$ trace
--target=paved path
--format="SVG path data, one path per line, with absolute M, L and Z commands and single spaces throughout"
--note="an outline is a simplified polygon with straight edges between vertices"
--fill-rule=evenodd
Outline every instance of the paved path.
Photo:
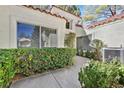
M 82 68 L 83 64 L 87 63 L 88 59 L 86 58 L 81 57 L 77 56 L 75 58 L 76 61 L 74 65 L 68 68 L 66 68 L 59 70 L 54 71 L 50 71 L 46 73 L 38 75 L 24 79 L 17 81 L 10 86 L 13 88 L 79 88 L 80 86 L 80 84 L 78 80 L 78 73 L 80 69 L 81 66 Z

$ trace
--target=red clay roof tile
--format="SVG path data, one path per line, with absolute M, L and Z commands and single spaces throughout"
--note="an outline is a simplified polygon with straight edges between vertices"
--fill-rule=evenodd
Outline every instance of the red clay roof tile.
M 75 25 L 75 26 L 83 28 L 83 26 L 78 24 Z
M 57 17 L 65 20 L 68 21 L 66 18 L 59 15 L 53 14 L 52 13 L 45 10 L 41 10 L 40 8 L 35 8 L 31 5 L 22 5 L 24 6 L 31 9 L 39 11 L 39 12 L 49 14 L 49 15 Z
M 96 22 L 92 24 L 87 26 L 88 29 L 91 29 L 96 27 L 97 26 L 103 25 L 114 21 L 123 19 L 124 17 L 124 13 L 110 17 L 107 19 L 97 22 Z
M 81 19 L 81 17 L 77 15 L 76 15 L 64 10 L 64 9 L 61 8 L 56 6 L 57 5 L 52 5 L 52 6 L 51 10 L 54 6 L 55 7 L 61 10 L 73 15 Z

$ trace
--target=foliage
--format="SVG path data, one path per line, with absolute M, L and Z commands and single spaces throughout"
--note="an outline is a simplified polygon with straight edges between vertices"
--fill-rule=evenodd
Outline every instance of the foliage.
M 66 35 L 64 43 L 65 46 L 72 48 L 74 48 L 75 38 L 76 37 L 75 33 L 71 33 L 70 31 L 70 33 Z
M 90 50 L 82 50 L 77 54 L 80 56 L 85 57 L 90 59 L 97 60 L 96 57 L 96 55 L 94 51 Z
M 99 60 L 101 60 L 101 55 L 102 57 L 101 53 L 101 49 L 105 46 L 103 42 L 102 41 L 98 39 L 95 39 L 91 41 L 90 45 L 93 49 L 96 55 L 96 59 Z
M 36 48 L 22 48 L 18 49 L 0 49 L 0 87 L 8 87 L 11 82 L 13 77 L 14 77 L 15 73 L 19 73 L 24 75 L 27 76 L 28 76 L 52 69 L 56 69 L 66 67 L 64 66 L 72 65 L 73 63 L 73 58 L 76 54 L 76 50 L 75 49 L 67 48 L 44 48 L 40 49 Z
M 71 65 L 72 63 L 72 59 L 74 55 L 75 57 L 75 49 L 69 49 L 59 48 L 61 49 L 53 48 L 44 48 L 42 49 L 16 49 L 15 53 L 16 55 L 16 68 L 18 73 L 22 73 L 27 76 L 37 73 L 39 73 L 45 71 L 49 69 L 55 69 L 65 67 L 67 65 Z
M 122 77 L 120 76 L 120 72 L 122 72 L 122 68 L 121 70 L 120 68 L 121 66 L 120 62 L 119 62 L 116 60 L 112 60 L 112 61 L 108 63 L 109 62 L 105 62 L 95 61 L 91 60 L 88 66 L 85 67 L 80 70 L 79 75 L 79 80 L 82 87 L 91 88 L 103 88 L 107 87 L 105 88 L 116 87 L 123 87 L 119 82 Z M 123 75 L 124 73 L 123 71 Z M 123 70 L 124 71 L 124 69 Z
M 75 5 L 58 5 L 56 6 L 60 8 L 65 11 L 66 11 L 75 15 L 80 16 L 81 13 L 79 8 Z
M 120 84 L 124 86 L 124 65 L 123 63 L 119 69 L 119 77 L 120 75 L 119 84 Z
M 95 11 L 98 15 L 100 13 L 107 8 L 107 5 L 103 5 L 99 6 L 98 9 L 97 7 Z
M 122 13 L 124 10 L 124 6 L 122 5 L 87 5 L 89 6 L 84 6 L 84 9 L 83 14 L 84 14 L 83 18 L 85 22 L 85 24 L 89 24 L 93 22 L 100 21 L 115 15 L 118 14 Z M 87 15 L 92 18 L 89 18 L 89 20 L 85 20 L 86 17 L 87 19 Z
M 90 15 L 86 14 L 88 15 L 83 16 L 83 19 L 86 21 L 90 21 L 94 19 L 96 17 L 94 15 Z
M 9 50 L 5 49 L 6 50 L 0 50 L 0 87 L 8 87 L 9 86 L 11 82 L 13 77 L 14 77 L 15 73 L 14 66 L 13 53 L 12 54 L 13 50 Z

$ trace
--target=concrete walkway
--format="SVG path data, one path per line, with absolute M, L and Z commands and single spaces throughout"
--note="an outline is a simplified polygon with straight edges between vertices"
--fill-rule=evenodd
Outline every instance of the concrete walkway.
M 34 76 L 29 77 L 21 80 L 17 81 L 11 85 L 11 88 L 79 88 L 80 86 L 80 84 L 78 80 L 78 72 L 79 72 L 81 67 L 86 63 L 87 63 L 88 59 L 86 58 L 81 57 L 77 56 L 75 58 L 76 61 L 74 65 L 68 68 L 66 68 L 59 70 L 54 71 L 50 71 L 46 73 Z

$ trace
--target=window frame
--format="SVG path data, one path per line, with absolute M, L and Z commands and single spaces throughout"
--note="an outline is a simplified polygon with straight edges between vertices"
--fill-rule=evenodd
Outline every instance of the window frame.
M 17 21 L 16 24 L 16 28 L 18 25 L 18 23 L 30 25 L 34 26 L 38 26 L 39 28 L 39 41 L 38 39 L 39 43 L 39 47 L 36 48 L 44 48 L 46 47 L 42 47 L 41 44 L 42 43 L 41 40 L 42 36 L 41 38 L 42 28 L 43 27 L 51 29 L 54 29 L 56 33 L 56 37 L 58 38 L 58 35 L 57 36 L 58 32 L 56 28 L 52 28 L 40 25 L 29 23 L 25 22 L 21 22 Z M 16 29 L 16 38 L 17 36 L 16 41 L 17 43 L 16 44 L 17 48 L 21 48 L 19 47 L 18 46 L 18 42 L 17 38 L 18 40 L 17 32 L 18 34 L 18 29 Z M 56 41 L 56 48 L 58 45 L 58 39 Z M 51 45 L 50 47 L 52 47 Z M 29 48 L 28 46 L 27 48 Z

